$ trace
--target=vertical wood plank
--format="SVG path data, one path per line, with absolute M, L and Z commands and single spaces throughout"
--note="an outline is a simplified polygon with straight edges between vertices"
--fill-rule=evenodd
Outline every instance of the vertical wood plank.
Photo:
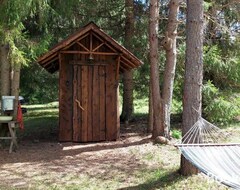
M 117 65 L 116 74 L 116 78 L 117 82 L 119 79 L 119 75 L 120 65 L 120 61 L 121 57 L 119 55 L 117 59 Z
M 120 136 L 120 117 L 119 102 L 119 79 L 120 63 L 120 58 L 122 57 L 118 56 L 117 62 L 116 75 L 116 83 L 115 81 L 116 85 L 115 83 L 116 87 L 116 111 L 117 113 L 116 118 L 117 116 L 116 121 L 116 138 L 117 140 Z
M 82 116 L 82 109 L 78 106 L 82 106 L 81 87 L 81 81 L 82 83 L 81 76 L 81 67 L 75 65 L 76 69 L 76 75 L 75 80 L 76 78 L 76 88 L 74 88 L 76 92 L 75 93 L 76 97 L 75 102 L 73 102 L 77 107 L 76 112 L 77 110 L 76 117 L 77 117 L 75 122 L 76 126 L 77 138 L 75 139 L 77 143 L 82 141 L 82 120 L 81 122 Z M 81 60 L 82 56 L 81 54 L 75 54 L 74 56 L 75 60 Z M 76 46 L 75 49 L 78 50 L 81 48 L 78 46 Z
M 80 103 L 81 108 L 83 104 L 82 97 L 82 73 L 81 69 L 82 69 L 81 67 L 77 66 L 78 70 L 77 71 L 77 96 L 79 103 L 80 101 Z M 79 137 L 80 135 L 79 140 L 80 142 L 83 141 L 82 120 L 82 111 L 83 111 L 82 109 L 78 107 L 77 122 L 79 133 Z
M 106 102 L 105 100 L 106 90 L 105 86 L 106 72 L 105 66 L 99 66 L 99 116 L 100 122 L 99 120 L 100 128 L 100 141 L 106 140 Z
M 73 71 L 72 67 L 68 63 L 71 57 L 70 55 L 59 54 L 60 66 L 59 79 L 60 77 L 59 84 L 59 141 L 72 141 L 72 132 L 73 134 L 72 125 L 73 110 L 72 107 L 72 88 L 73 90 L 72 81 L 72 75 Z
M 76 142 L 80 140 L 80 132 L 78 122 L 78 113 L 79 109 L 78 106 L 78 102 L 76 101 L 80 101 L 78 99 L 78 79 L 77 81 L 78 77 L 78 69 L 77 65 L 74 65 L 73 68 L 73 101 L 72 99 L 73 103 L 73 141 L 77 141 Z
M 120 64 L 121 58 L 122 57 L 118 56 L 117 61 L 116 76 L 115 86 L 116 90 L 116 110 L 117 114 L 116 118 L 117 116 L 116 121 L 116 138 L 117 140 L 120 136 L 120 117 L 119 102 L 119 80 Z
M 99 74 L 98 69 L 99 71 L 99 66 L 92 66 L 93 72 L 93 80 L 92 87 L 93 91 L 92 96 L 92 109 L 93 107 L 92 114 L 92 125 L 93 137 L 93 141 L 100 141 L 100 109 L 99 105 L 100 99 L 99 100 L 100 95 L 99 80 Z
M 87 119 L 88 117 L 87 127 L 88 141 L 92 141 L 93 139 L 92 121 L 93 112 L 92 111 L 92 105 L 93 89 L 92 87 L 93 83 L 93 67 L 88 66 L 88 83 L 87 81 L 88 87 L 88 109 L 87 111 L 88 115 Z
M 118 118 L 117 117 L 117 99 L 116 72 L 116 64 L 112 63 L 113 64 L 109 64 L 106 69 L 107 73 L 106 71 L 106 132 L 107 130 L 106 139 L 109 140 L 116 140 L 118 136 L 117 123 Z
M 85 142 L 89 141 L 88 138 L 88 117 L 90 117 L 89 113 L 88 98 L 88 67 L 86 66 L 81 66 L 81 97 L 82 107 L 85 109 L 81 111 L 81 115 L 82 131 L 82 141 Z
M 117 113 L 116 118 L 116 139 L 119 139 L 120 135 L 120 112 L 119 108 L 120 110 L 119 105 L 119 82 L 117 79 L 116 83 L 117 82 L 116 86 L 117 85 L 116 91 L 117 89 L 116 96 L 116 113 L 117 111 L 116 115 Z

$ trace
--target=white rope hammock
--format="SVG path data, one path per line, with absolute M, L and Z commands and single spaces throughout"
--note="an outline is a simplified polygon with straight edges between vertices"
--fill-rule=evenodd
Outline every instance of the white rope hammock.
M 213 178 L 218 181 L 234 189 L 240 189 L 240 144 L 234 143 L 218 143 L 221 141 L 225 141 L 228 135 L 224 134 L 220 129 L 202 118 L 197 121 L 189 131 L 183 136 L 182 143 L 176 145 L 179 149 L 184 157 L 194 165 L 202 172 L 208 176 Z

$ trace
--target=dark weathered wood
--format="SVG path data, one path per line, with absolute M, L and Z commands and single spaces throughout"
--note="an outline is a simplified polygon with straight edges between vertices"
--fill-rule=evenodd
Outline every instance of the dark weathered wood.
M 118 137 L 118 132 L 116 128 L 117 126 L 117 90 L 116 90 L 118 85 L 116 82 L 115 76 L 116 68 L 116 63 L 114 63 L 106 67 L 106 74 L 107 72 L 106 81 L 106 131 L 107 129 L 106 138 L 108 140 L 116 140 Z
M 77 66 L 73 66 L 73 101 L 72 99 L 73 103 L 73 141 L 79 141 L 80 139 L 79 133 L 78 128 L 79 130 L 78 121 L 78 108 L 79 110 L 77 103 L 78 99 L 77 88 L 78 90 L 77 86 L 77 82 L 78 68 Z
M 79 60 L 73 60 L 75 61 L 70 61 L 69 64 L 75 65 L 90 66 L 94 66 L 98 65 L 101 66 L 108 65 L 110 62 L 98 60 L 90 60 L 92 61 L 88 60 L 83 60 L 85 61 Z
M 88 69 L 88 83 L 87 81 L 88 87 L 88 101 L 89 99 L 88 104 L 88 120 L 87 125 L 88 141 L 92 141 L 93 137 L 92 120 L 92 105 L 93 89 L 92 85 L 93 81 L 93 67 L 87 67 Z
M 108 49 L 109 50 L 113 52 L 117 52 L 115 53 L 119 52 L 113 47 L 107 43 L 106 42 L 105 40 L 101 39 L 101 37 L 94 33 L 92 33 L 94 37 L 98 39 L 99 41 L 100 39 L 100 42 L 104 43 L 104 44 Z
M 73 87 L 72 86 L 72 67 L 70 67 L 68 63 L 69 59 L 69 56 L 59 54 L 60 58 L 60 71 L 59 76 L 61 80 L 60 79 L 59 86 L 59 140 L 62 141 L 72 141 L 72 135 L 73 129 L 72 131 L 73 122 L 72 120 L 73 116 L 72 111 L 73 113 L 72 107 L 73 109 L 72 98 L 72 93 L 68 93 L 72 91 Z
M 92 50 L 94 52 L 104 45 L 104 43 L 102 43 L 100 44 Z
M 78 42 L 76 42 L 78 45 L 88 52 L 89 52 L 89 49 L 85 47 L 82 43 Z
M 93 69 L 93 81 L 92 85 L 93 89 L 92 104 L 93 102 L 92 108 L 93 106 L 92 115 L 92 119 L 93 137 L 93 141 L 99 141 L 100 139 L 100 114 L 101 112 L 99 104 L 100 104 L 99 95 L 100 97 L 99 80 L 99 74 L 98 72 L 99 66 L 94 66 Z
M 98 35 L 94 33 L 92 33 L 93 36 L 100 41 L 100 42 L 105 43 L 103 39 Z
M 64 50 L 68 49 L 76 43 L 75 40 L 73 40 L 75 41 L 64 43 L 63 42 L 63 46 L 62 50 Z M 89 33 L 87 33 L 85 34 L 80 37 L 76 39 L 77 42 L 79 42 L 83 39 L 87 38 L 89 35 Z
M 99 121 L 100 127 L 100 141 L 106 140 L 106 99 L 105 101 L 106 93 L 105 83 L 106 81 L 106 67 L 104 66 L 99 66 L 99 99 L 99 105 L 100 111 L 99 115 L 100 115 Z
M 85 142 L 89 141 L 88 138 L 88 117 L 90 117 L 92 116 L 87 114 L 89 114 L 88 109 L 89 111 L 88 100 L 88 67 L 86 66 L 81 66 L 81 79 L 82 79 L 81 83 L 82 93 L 81 92 L 82 100 L 82 106 L 84 109 L 85 110 L 81 112 L 82 120 L 81 118 L 82 124 L 82 141 Z
M 78 107 L 81 109 L 78 109 L 78 117 L 77 122 L 79 129 L 80 137 L 79 141 L 84 141 L 82 140 L 83 138 L 83 133 L 82 118 L 82 112 L 85 111 L 85 110 L 82 104 L 82 90 L 81 86 L 82 80 L 82 76 L 81 67 L 79 67 L 77 66 L 78 71 L 76 72 L 78 72 L 77 77 L 77 91 Z
M 93 36 L 91 31 L 90 34 L 90 49 L 91 53 L 92 51 L 93 47 L 92 49 L 93 45 Z
M 50 60 L 52 62 L 53 61 L 57 58 L 59 58 L 58 54 L 56 53 L 54 54 L 53 54 L 48 57 L 41 62 L 41 64 L 43 67 L 47 66 L 48 63 L 49 65 Z
M 127 64 L 131 69 L 134 64 L 126 58 L 122 56 L 121 55 L 121 59 L 126 63 L 127 63 Z
M 128 70 L 129 69 L 127 69 L 120 65 L 120 70 L 119 68 L 120 73 L 122 73 Z
M 91 33 L 86 33 L 86 34 L 81 36 L 81 37 L 77 39 L 77 43 L 78 42 L 82 43 L 80 41 L 85 38 L 87 38 L 90 34 Z
M 130 70 L 131 68 L 131 66 L 125 63 L 123 59 L 121 59 L 120 62 L 121 64 L 122 62 L 121 67 L 127 69 L 125 70 Z
M 105 43 L 105 44 L 110 50 L 114 52 L 118 52 L 116 49 L 109 45 L 110 44 Z M 120 52 L 119 54 L 121 54 Z
M 81 103 L 82 101 L 82 95 L 81 80 L 82 82 L 81 73 L 81 67 L 79 67 L 76 65 L 74 65 L 74 69 L 73 86 L 73 141 L 78 142 L 84 141 L 84 131 L 82 124 L 82 112 L 86 111 L 85 110 Z M 87 139 L 85 140 L 86 142 L 87 140 Z
M 109 52 L 94 52 L 90 51 L 88 52 L 84 51 L 72 50 L 64 50 L 60 52 L 63 54 L 87 54 L 102 55 L 109 55 L 110 56 L 115 55 L 119 55 L 119 53 Z
M 119 80 L 119 75 L 120 65 L 120 61 L 121 57 L 119 55 L 117 59 L 117 63 L 116 76 L 116 80 Z
M 116 99 L 116 129 L 115 127 L 116 133 L 116 140 L 119 139 L 120 135 L 120 117 L 119 102 L 119 84 L 117 80 L 116 95 L 115 93 Z

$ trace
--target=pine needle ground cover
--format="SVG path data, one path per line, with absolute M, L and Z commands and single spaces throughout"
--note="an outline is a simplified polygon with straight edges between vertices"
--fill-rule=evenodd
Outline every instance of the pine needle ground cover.
M 202 174 L 186 177 L 181 176 L 178 172 L 180 159 L 179 151 L 172 145 L 161 145 L 153 143 L 150 134 L 146 134 L 147 123 L 142 117 L 126 126 L 121 125 L 121 137 L 118 141 L 95 143 L 59 143 L 57 140 L 58 110 L 56 104 L 43 105 L 28 107 L 28 112 L 25 116 L 25 131 L 18 131 L 19 149 L 11 154 L 8 153 L 7 147 L 0 147 L 0 189 L 8 190 L 19 189 L 33 189 L 56 190 L 60 189 L 103 190 L 107 189 L 112 190 L 135 190 L 172 189 L 207 189 L 218 189 L 223 190 L 228 188 L 208 178 Z M 232 135 L 233 139 L 238 140 L 240 133 L 240 124 L 237 122 L 234 126 L 224 129 Z M 177 139 L 173 139 L 173 144 Z

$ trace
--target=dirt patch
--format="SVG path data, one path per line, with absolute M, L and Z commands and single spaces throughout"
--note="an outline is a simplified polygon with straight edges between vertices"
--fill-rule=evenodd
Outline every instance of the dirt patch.
M 189 180 L 181 177 L 177 172 L 180 160 L 180 155 L 177 149 L 171 145 L 157 145 L 152 142 L 151 135 L 146 134 L 146 126 L 140 125 L 134 125 L 126 127 L 122 127 L 121 137 L 118 141 L 94 143 L 59 143 L 58 141 L 37 139 L 29 141 L 28 139 L 20 139 L 18 150 L 10 154 L 7 148 L 0 148 L 0 189 L 8 190 L 17 189 L 50 189 L 62 189 L 101 190 L 106 189 L 113 190 L 156 189 L 176 189 L 175 184 L 179 181 L 182 188 L 177 189 L 188 189 Z M 192 184 L 197 184 L 202 180 L 205 185 L 205 178 L 201 177 L 194 178 Z M 225 189 L 218 186 L 212 186 L 218 189 Z
M 19 146 L 17 150 L 9 155 L 7 148 L 3 149 L 2 147 L 0 150 L 0 186 L 10 190 L 12 188 L 23 189 L 42 189 L 58 187 L 59 188 L 69 186 L 70 183 L 75 184 L 80 183 L 81 178 L 98 178 L 102 180 L 110 180 L 114 177 L 121 178 L 123 186 L 129 185 L 128 176 L 134 175 L 135 170 L 147 168 L 146 163 L 139 159 L 136 154 L 136 150 L 139 152 L 143 152 L 147 150 L 157 151 L 158 147 L 151 142 L 150 135 L 146 135 L 143 129 L 137 129 L 133 125 L 128 128 L 124 128 L 121 137 L 118 141 L 95 143 L 61 143 L 54 141 L 41 141 L 41 139 L 30 141 L 23 139 L 19 142 Z

